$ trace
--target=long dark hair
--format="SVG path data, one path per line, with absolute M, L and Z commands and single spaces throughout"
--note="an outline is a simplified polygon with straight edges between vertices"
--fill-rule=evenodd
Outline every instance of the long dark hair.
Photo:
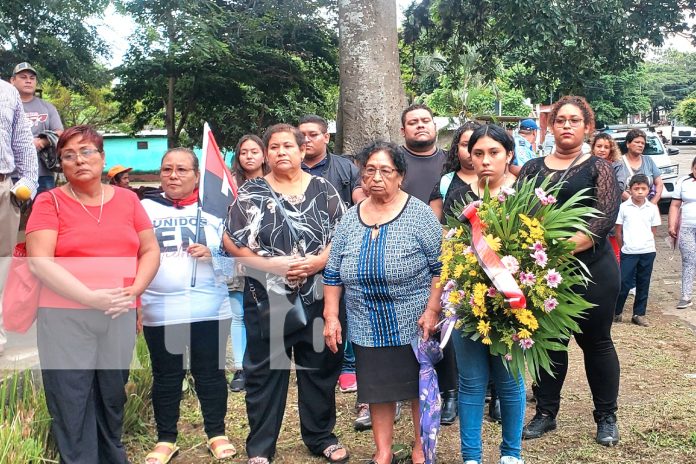
M 262 163 L 262 171 L 265 176 L 270 170 L 266 161 L 266 150 L 265 145 L 261 138 L 253 134 L 246 134 L 240 138 L 235 148 L 235 154 L 231 169 L 233 175 L 238 186 L 240 186 L 247 180 L 247 175 L 239 161 L 239 155 L 242 144 L 247 141 L 251 141 L 257 144 L 260 148 L 264 156 L 264 159 Z
M 468 146 L 468 150 L 471 154 L 473 148 L 480 138 L 488 137 L 499 143 L 503 146 L 507 153 L 515 151 L 515 144 L 513 138 L 509 135 L 505 129 L 497 125 L 490 124 L 481 126 L 479 128 L 475 129 L 469 140 Z
M 481 125 L 474 121 L 468 121 L 463 124 L 454 132 L 448 153 L 448 156 L 443 168 L 442 174 L 459 171 L 461 168 L 458 152 L 458 147 L 463 134 L 468 131 L 473 131 Z

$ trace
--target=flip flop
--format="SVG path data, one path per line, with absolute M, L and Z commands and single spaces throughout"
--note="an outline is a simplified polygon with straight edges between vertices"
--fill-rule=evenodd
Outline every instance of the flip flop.
M 340 443 L 336 443 L 331 445 L 324 449 L 322 453 L 329 463 L 335 464 L 336 463 L 346 463 L 349 459 L 349 455 L 346 448 Z M 331 455 L 340 450 L 345 450 L 346 454 L 344 457 L 336 459 L 332 459 Z
M 224 436 L 217 436 L 213 437 L 208 440 L 207 445 L 208 450 L 213 457 L 214 458 L 219 461 L 226 460 L 232 458 L 237 454 L 237 450 L 230 442 L 228 437 L 223 435 Z M 224 440 L 228 443 L 218 445 L 213 448 L 213 443 L 220 440 Z M 223 453 L 227 451 L 232 451 L 232 453 L 226 456 L 223 456 Z
M 169 449 L 169 453 L 166 453 L 154 451 L 150 452 L 145 458 L 145 464 L 151 464 L 147 462 L 154 458 L 157 462 L 157 464 L 167 464 L 177 455 L 179 451 L 179 447 L 175 443 L 165 442 L 157 442 L 154 448 L 161 447 L 165 447 Z

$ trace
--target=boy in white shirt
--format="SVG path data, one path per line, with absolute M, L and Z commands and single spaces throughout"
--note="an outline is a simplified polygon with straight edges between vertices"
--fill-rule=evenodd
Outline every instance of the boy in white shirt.
M 647 328 L 648 324 L 645 317 L 651 276 L 656 253 L 655 238 L 656 227 L 661 224 L 661 220 L 658 207 L 646 199 L 650 190 L 649 178 L 642 174 L 636 174 L 629 180 L 629 188 L 630 198 L 621 204 L 616 221 L 616 238 L 621 251 L 620 261 L 621 275 L 621 287 L 616 304 L 614 322 L 621 322 L 623 309 L 626 300 L 630 289 L 635 281 L 636 292 L 631 322 Z

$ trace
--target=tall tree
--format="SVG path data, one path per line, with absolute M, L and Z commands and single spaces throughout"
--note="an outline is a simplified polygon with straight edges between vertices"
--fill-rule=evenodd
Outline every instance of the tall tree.
M 246 132 L 260 132 L 268 125 L 279 121 L 292 122 L 305 112 L 315 112 L 332 117 L 334 109 L 329 110 L 325 102 L 331 101 L 337 73 L 336 38 L 330 27 L 326 8 L 330 0 L 291 0 L 280 4 L 272 0 L 203 0 L 192 2 L 185 0 L 120 0 L 121 10 L 137 19 L 138 29 L 123 64 L 116 72 L 121 81 L 115 90 L 118 99 L 123 102 L 122 111 L 136 113 L 136 129 L 159 113 L 164 113 L 170 146 L 178 145 L 184 132 L 193 140 L 199 139 L 204 121 L 209 121 L 221 146 L 233 146 L 239 136 Z
M 0 1 L 0 74 L 9 75 L 16 64 L 25 61 L 31 62 L 39 71 L 42 78 L 52 76 L 68 87 L 76 89 L 88 84 L 101 86 L 108 82 L 108 74 L 103 66 L 98 63 L 98 58 L 108 56 L 108 49 L 103 40 L 99 37 L 97 29 L 85 20 L 90 17 L 100 17 L 110 0 L 31 0 L 13 1 Z
M 651 46 L 661 46 L 667 34 L 692 32 L 683 15 L 696 9 L 696 0 L 662 0 L 658 5 L 640 0 L 538 0 L 532 5 L 515 0 L 423 0 L 409 7 L 404 28 L 404 41 L 427 53 L 437 49 L 450 60 L 452 71 L 456 72 L 457 58 L 466 45 L 476 43 L 481 51 L 481 56 L 477 64 L 477 72 L 490 76 L 496 69 L 495 64 L 501 62 L 507 69 L 515 66 L 518 72 L 515 83 L 536 101 L 545 101 L 556 94 L 581 92 L 585 82 L 605 74 L 615 74 L 621 71 L 635 69 Z
M 346 153 L 354 153 L 369 142 L 378 139 L 390 141 L 399 141 L 400 114 L 405 105 L 405 97 L 401 83 L 396 22 L 396 2 L 392 0 L 338 0 L 338 8 L 340 44 L 339 48 L 340 62 L 340 107 L 338 119 L 339 125 L 336 140 L 337 150 Z

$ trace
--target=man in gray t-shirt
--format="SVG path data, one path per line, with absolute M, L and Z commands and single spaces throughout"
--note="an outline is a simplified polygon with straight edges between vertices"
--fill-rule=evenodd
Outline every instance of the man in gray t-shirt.
M 63 126 L 59 114 L 53 105 L 35 96 L 37 84 L 37 72 L 28 62 L 18 63 L 14 69 L 10 82 L 19 91 L 25 114 L 29 120 L 33 137 L 34 144 L 38 153 L 50 143 L 48 139 L 38 135 L 47 130 L 55 131 L 58 136 L 63 132 Z M 54 174 L 41 162 L 39 162 L 39 192 L 55 187 Z

